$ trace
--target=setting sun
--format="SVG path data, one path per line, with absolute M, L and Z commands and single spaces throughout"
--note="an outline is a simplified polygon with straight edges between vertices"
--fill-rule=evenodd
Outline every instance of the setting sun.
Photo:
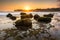
M 30 6 L 26 6 L 25 5 L 24 10 L 31 10 Z

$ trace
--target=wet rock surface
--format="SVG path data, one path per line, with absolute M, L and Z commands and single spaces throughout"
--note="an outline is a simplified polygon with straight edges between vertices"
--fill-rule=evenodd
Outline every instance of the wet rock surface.
M 25 20 L 18 20 L 14 23 L 17 25 L 15 25 L 18 29 L 23 30 L 29 30 L 27 29 L 32 28 L 32 24 L 31 20 L 27 19 L 23 19 Z
M 46 23 L 50 23 L 51 22 L 51 18 L 49 17 L 41 17 L 38 15 L 34 15 L 34 19 L 38 21 L 39 22 Z
M 48 15 L 44 15 L 44 17 L 49 17 L 51 18 L 55 15 L 53 14 L 46 14 Z
M 30 18 L 34 17 L 33 16 L 30 12 L 30 14 L 23 13 L 19 14 L 21 15 L 21 19 Z
M 12 20 L 16 20 L 16 17 L 9 13 L 9 14 L 6 15 L 6 17 L 10 18 Z

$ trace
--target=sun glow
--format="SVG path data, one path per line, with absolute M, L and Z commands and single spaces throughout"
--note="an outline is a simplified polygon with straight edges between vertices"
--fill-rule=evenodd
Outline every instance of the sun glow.
M 30 6 L 26 6 L 25 5 L 24 10 L 31 10 Z

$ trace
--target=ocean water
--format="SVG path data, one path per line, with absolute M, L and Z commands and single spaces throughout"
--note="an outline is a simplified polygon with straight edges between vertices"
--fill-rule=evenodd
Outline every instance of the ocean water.
M 10 13 L 15 16 L 18 17 L 20 17 L 20 13 L 22 12 L 0 12 L 0 30 L 10 28 L 14 27 L 13 23 L 14 22 L 5 16 L 9 13 Z M 60 18 L 60 12 L 26 12 L 27 14 L 32 13 L 33 15 L 37 14 L 41 16 L 43 16 L 45 14 L 49 14 L 50 13 L 54 14 L 54 16 L 51 22 L 51 24 L 57 26 L 57 25 L 60 26 L 59 24 L 60 24 L 56 19 L 55 21 L 56 18 L 60 20 L 59 16 Z M 58 23 L 57 24 L 57 22 L 58 22 Z M 34 25 L 34 24 L 33 23 L 33 25 Z M 35 26 L 35 28 L 36 28 L 36 27 Z
M 5 16 L 9 13 L 10 13 L 15 16 L 18 17 L 20 17 L 20 13 L 22 12 L 0 12 L 0 30 L 9 28 L 13 28 L 14 27 L 13 23 L 14 22 Z M 32 13 L 33 15 L 37 14 L 41 16 L 43 16 L 45 14 L 49 14 L 50 13 L 54 14 L 54 17 L 52 19 L 51 24 L 57 26 L 57 25 L 60 26 L 59 24 L 60 24 L 57 20 L 54 19 L 59 19 L 60 20 L 59 16 L 60 18 L 60 12 L 26 12 L 27 14 Z M 57 22 L 58 22 L 58 23 L 57 24 Z M 34 25 L 34 24 L 33 23 L 33 25 Z M 35 25 L 36 25 L 36 24 L 35 23 Z M 35 28 L 36 28 L 36 27 L 35 26 Z
M 56 37 L 56 38 L 60 39 L 60 12 L 26 12 L 27 14 L 32 13 L 33 15 L 38 14 L 38 15 L 43 16 L 45 14 L 49 14 L 50 13 L 54 14 L 54 15 L 51 22 L 50 23 L 50 24 L 55 26 L 55 28 L 51 28 L 49 31 L 51 35 Z M 5 16 L 9 13 L 10 13 L 15 16 L 18 17 L 20 17 L 20 13 L 22 12 L 0 12 L 0 30 L 7 29 L 15 28 L 15 26 L 13 24 L 14 21 L 13 21 Z M 39 27 L 39 25 L 34 23 L 35 22 L 37 21 L 33 20 L 33 24 L 32 23 L 33 28 L 38 29 Z M 28 40 L 28 39 L 27 38 L 27 40 Z

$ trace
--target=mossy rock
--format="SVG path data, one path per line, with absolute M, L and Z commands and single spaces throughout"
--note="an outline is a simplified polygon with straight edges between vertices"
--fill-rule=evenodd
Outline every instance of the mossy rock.
M 16 25 L 17 29 L 24 30 L 29 30 L 27 29 L 32 28 L 32 24 L 31 20 L 27 19 L 23 19 L 25 20 L 17 20 L 15 23 L 15 27 Z

